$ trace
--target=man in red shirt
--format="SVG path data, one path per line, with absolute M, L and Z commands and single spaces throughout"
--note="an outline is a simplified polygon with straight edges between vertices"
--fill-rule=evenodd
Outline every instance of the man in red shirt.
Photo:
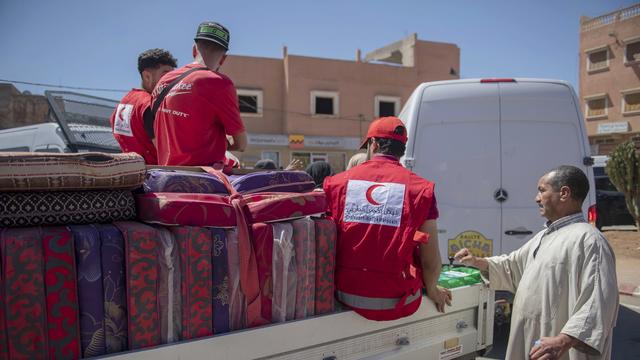
M 438 245 L 436 220 L 438 216 L 433 184 L 403 167 L 398 160 L 404 154 L 407 139 L 406 128 L 397 117 L 384 117 L 372 122 L 361 148 L 366 148 L 369 160 L 354 168 L 325 179 L 323 187 L 327 197 L 329 215 L 336 221 L 338 229 L 335 282 L 337 299 L 364 317 L 373 320 L 392 320 L 410 315 L 417 310 L 421 302 L 423 285 L 428 296 L 435 304 L 438 311 L 444 312 L 445 303 L 450 305 L 451 293 L 447 290 L 437 286 L 441 265 Z
M 157 109 L 154 126 L 157 142 L 159 165 L 223 166 L 225 159 L 225 149 L 243 151 L 246 146 L 247 138 L 244 125 L 240 117 L 237 97 L 234 85 L 228 77 L 218 72 L 225 59 L 229 43 L 229 33 L 226 28 L 216 22 L 203 22 L 198 28 L 192 51 L 195 62 L 166 74 L 160 81 L 153 92 L 153 106 Z M 233 140 L 227 147 L 228 137 Z
M 145 121 L 144 114 L 149 110 L 151 103 L 151 93 L 161 77 L 176 67 L 176 60 L 168 51 L 161 49 L 150 49 L 140 54 L 138 58 L 138 68 L 142 81 L 142 89 L 133 89 L 123 98 L 114 111 L 110 120 L 113 133 L 123 152 L 135 152 L 144 157 L 146 163 L 152 165 L 157 164 L 157 153 L 153 141 L 153 124 L 149 120 Z

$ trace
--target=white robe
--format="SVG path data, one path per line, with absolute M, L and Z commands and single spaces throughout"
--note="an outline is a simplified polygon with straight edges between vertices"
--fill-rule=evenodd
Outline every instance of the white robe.
M 587 223 L 579 222 L 564 226 L 545 235 L 546 229 L 540 232 L 519 249 L 507 255 L 487 258 L 489 266 L 488 275 L 490 287 L 496 290 L 505 290 L 515 293 L 506 359 L 527 359 L 535 341 L 542 337 L 551 337 L 564 333 L 582 341 L 581 346 L 570 349 L 562 359 L 611 359 L 612 336 L 618 313 L 619 301 L 614 254 L 603 234 Z M 539 248 L 534 259 L 534 252 L 539 243 Z

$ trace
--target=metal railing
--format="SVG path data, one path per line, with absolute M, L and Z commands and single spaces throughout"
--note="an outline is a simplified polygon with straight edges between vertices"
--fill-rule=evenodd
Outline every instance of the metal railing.
M 625 20 L 640 15 L 640 4 L 636 4 L 629 7 L 607 14 L 590 19 L 587 20 L 581 23 L 581 31 L 583 32 L 591 30 Z

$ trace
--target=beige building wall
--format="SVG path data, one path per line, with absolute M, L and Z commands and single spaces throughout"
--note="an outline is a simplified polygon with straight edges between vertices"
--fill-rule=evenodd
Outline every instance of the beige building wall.
M 41 95 L 33 95 L 26 93 L 22 93 L 11 84 L 0 84 L 0 129 L 4 129 L 35 124 L 46 122 L 48 118 L 49 105 L 45 97 Z
M 581 107 L 585 120 L 590 143 L 594 154 L 608 154 L 617 144 L 631 139 L 636 142 L 636 146 L 640 149 L 640 111 L 623 111 L 623 95 L 633 91 L 640 92 L 640 57 L 634 61 L 625 61 L 625 52 L 640 44 L 640 3 L 633 6 L 594 18 L 583 17 L 581 21 L 580 44 L 580 82 L 579 86 Z M 587 107 L 589 100 L 605 98 L 606 107 L 605 114 L 598 114 L 603 111 L 589 111 Z M 603 49 L 607 55 L 603 56 Z
M 295 157 L 307 163 L 317 160 L 328 160 L 336 171 L 342 171 L 351 156 L 356 153 L 360 141 L 365 135 L 370 122 L 376 118 L 376 96 L 398 98 L 397 114 L 415 88 L 422 82 L 453 79 L 458 79 L 460 71 L 460 49 L 454 44 L 420 41 L 414 33 L 407 38 L 373 51 L 363 59 L 358 51 L 353 61 L 309 57 L 289 54 L 285 46 L 282 59 L 273 59 L 243 56 L 229 56 L 221 70 L 233 80 L 240 93 L 245 89 L 261 91 L 263 105 L 261 114 L 242 115 L 249 134 L 249 146 L 246 152 L 236 154 L 246 167 L 252 167 L 260 158 L 277 157 L 280 166 L 285 166 Z M 313 115 L 312 91 L 335 94 L 336 115 Z

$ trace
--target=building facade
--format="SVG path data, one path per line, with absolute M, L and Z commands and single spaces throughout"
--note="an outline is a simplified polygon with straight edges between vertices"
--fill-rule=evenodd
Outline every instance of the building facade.
M 244 153 L 236 153 L 245 167 L 252 167 L 258 160 L 268 158 L 273 160 L 280 166 L 285 167 L 294 159 L 300 159 L 306 164 L 320 160 L 328 161 L 336 171 L 342 171 L 351 156 L 356 153 L 371 121 L 384 115 L 397 115 L 416 86 L 427 81 L 458 79 L 460 71 L 460 49 L 454 44 L 420 41 L 415 33 L 404 39 L 369 53 L 362 60 L 359 49 L 354 61 L 317 58 L 292 55 L 284 47 L 282 59 L 230 55 L 220 70 L 233 80 L 238 92 L 241 114 L 249 135 L 249 145 Z
M 616 145 L 629 140 L 635 141 L 636 147 L 640 149 L 640 3 L 620 10 L 594 18 L 582 17 L 580 33 L 580 82 L 579 86 L 581 106 L 584 116 L 592 154 L 608 155 Z
M 5 129 L 41 123 L 48 121 L 49 105 L 45 96 L 39 95 L 32 95 L 27 92 L 23 93 L 18 90 L 14 85 L 6 83 L 0 83 L 0 130 Z

